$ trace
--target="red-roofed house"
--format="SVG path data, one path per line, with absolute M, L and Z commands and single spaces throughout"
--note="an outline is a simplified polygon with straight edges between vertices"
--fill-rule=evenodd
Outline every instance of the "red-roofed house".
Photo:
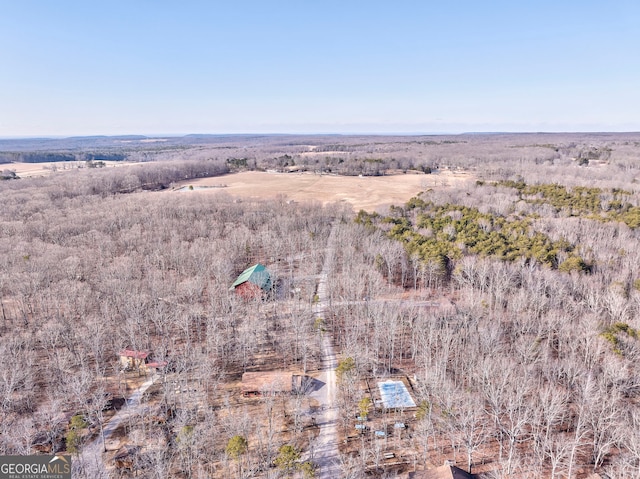
M 125 349 L 119 353 L 120 359 L 121 364 L 124 369 L 133 370 L 146 370 L 146 360 L 148 356 L 148 353 L 143 351 L 138 351 Z

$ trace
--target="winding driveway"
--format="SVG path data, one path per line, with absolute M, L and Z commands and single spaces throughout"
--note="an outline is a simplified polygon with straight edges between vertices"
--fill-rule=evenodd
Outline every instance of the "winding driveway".
M 103 460 L 103 453 L 104 449 L 102 436 L 100 436 L 94 440 L 83 448 L 81 454 L 72 461 L 74 476 L 84 477 L 92 479 L 106 478 L 110 477 Z M 159 376 L 155 375 L 146 381 L 137 389 L 133 393 L 127 400 L 125 406 L 113 416 L 109 422 L 105 424 L 103 429 L 104 441 L 108 440 L 122 422 L 139 413 L 143 407 L 141 403 L 141 399 L 143 395 L 152 384 L 157 380 Z

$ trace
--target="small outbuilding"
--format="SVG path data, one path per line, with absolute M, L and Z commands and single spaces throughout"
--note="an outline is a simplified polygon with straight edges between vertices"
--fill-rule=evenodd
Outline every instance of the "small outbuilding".
M 419 471 L 409 474 L 409 479 L 475 479 L 475 476 L 455 466 L 446 464 L 445 465 L 435 468 L 423 471 Z
M 277 372 L 271 371 L 269 372 L 245 372 L 242 377 L 242 392 L 244 397 L 256 396 L 260 396 L 266 393 L 271 394 L 291 394 L 300 388 L 302 376 L 294 375 L 289 372 Z
M 258 263 L 244 270 L 237 278 L 230 288 L 230 291 L 234 291 L 239 295 L 247 299 L 259 297 L 271 290 L 272 286 L 271 274 L 267 268 L 263 265 Z
M 149 361 L 148 354 L 146 351 L 139 351 L 126 349 L 119 352 L 120 362 L 123 369 L 129 371 L 139 371 L 145 373 L 149 372 L 151 373 L 158 372 L 167 366 L 167 361 Z

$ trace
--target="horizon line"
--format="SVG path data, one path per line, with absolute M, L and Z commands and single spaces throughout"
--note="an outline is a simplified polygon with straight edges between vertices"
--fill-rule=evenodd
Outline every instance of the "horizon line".
M 275 136 L 399 136 L 451 136 L 474 135 L 537 135 L 548 134 L 552 135 L 573 134 L 590 134 L 594 135 L 607 134 L 639 134 L 640 130 L 596 130 L 538 131 L 498 131 L 432 132 L 413 131 L 401 132 L 367 131 L 341 132 L 307 132 L 303 133 L 297 132 L 266 132 L 200 133 L 143 133 L 106 134 L 34 135 L 22 135 L 0 136 L 0 140 L 60 140 L 98 138 L 122 138 L 133 137 L 156 138 L 183 138 L 191 136 L 215 137 L 234 136 L 262 136 L 266 137 Z

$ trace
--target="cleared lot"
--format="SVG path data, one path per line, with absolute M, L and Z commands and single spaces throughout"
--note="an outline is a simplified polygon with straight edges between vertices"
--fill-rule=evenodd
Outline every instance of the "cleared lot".
M 362 209 L 370 211 L 392 204 L 400 205 L 426 188 L 439 188 L 471 180 L 470 175 L 462 173 L 452 173 L 447 171 L 436 174 L 402 174 L 374 177 L 336 176 L 302 173 L 243 172 L 216 177 L 185 181 L 178 186 L 177 194 L 209 194 L 224 191 L 234 196 L 260 198 L 274 198 L 282 194 L 288 199 L 296 201 L 316 200 L 323 203 L 342 202 L 350 204 L 355 211 Z M 193 185 L 193 190 L 188 187 Z
M 19 163 L 21 162 L 0 164 L 0 171 L 5 170 L 15 171 L 16 175 L 22 178 L 33 177 L 47 176 L 55 172 L 86 168 L 87 166 L 86 161 L 67 161 L 63 162 L 51 162 L 29 163 Z M 122 161 L 116 161 L 100 160 L 106 167 L 125 166 L 130 166 L 138 163 Z

